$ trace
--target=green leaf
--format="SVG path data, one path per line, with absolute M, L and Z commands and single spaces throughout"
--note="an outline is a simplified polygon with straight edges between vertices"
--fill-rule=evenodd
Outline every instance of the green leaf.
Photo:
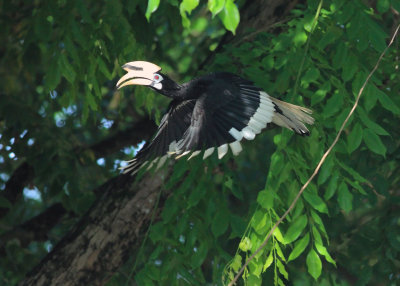
M 148 0 L 148 3 L 147 8 L 145 14 L 145 18 L 146 16 L 147 21 L 150 21 L 151 14 L 155 12 L 158 8 L 160 3 L 160 0 Z
M 352 175 L 354 179 L 355 179 L 361 183 L 367 183 L 370 182 L 355 170 L 351 167 L 344 163 L 340 161 L 338 161 L 338 165 L 351 175 Z
M 377 4 L 376 5 L 377 9 L 380 13 L 384 13 L 388 11 L 390 7 L 390 0 L 378 0 Z
M 240 19 L 240 14 L 238 9 L 236 5 L 233 1 L 234 0 L 226 0 L 225 5 L 223 10 L 218 14 L 224 25 L 226 29 L 230 31 L 234 34 L 239 23 Z
M 225 0 L 208 0 L 208 8 L 211 13 L 212 13 L 212 17 L 213 17 L 219 13 L 224 8 Z
M 315 241 L 319 242 L 321 244 L 323 243 L 322 240 L 321 236 L 316 226 L 313 226 L 312 228 L 312 232 L 314 240 Z
M 338 69 L 342 67 L 347 65 L 347 54 L 349 49 L 344 41 L 342 41 L 338 43 L 338 45 L 335 50 L 336 50 L 336 52 L 332 59 L 332 65 L 334 69 Z
M 314 208 L 320 212 L 329 214 L 328 213 L 328 210 L 326 205 L 324 201 L 318 196 L 316 189 L 315 190 L 311 190 L 311 188 L 309 187 L 304 191 L 303 196 L 308 203 Z
M 320 73 L 319 70 L 314 67 L 310 67 L 302 78 L 301 81 L 301 85 L 304 86 L 308 86 L 309 83 L 316 82 L 319 77 L 320 77 Z
M 299 237 L 306 226 L 307 224 L 307 216 L 305 215 L 301 215 L 303 216 L 298 217 L 289 227 L 284 237 L 286 244 L 290 243 L 294 241 Z
M 247 251 L 251 250 L 252 246 L 252 244 L 250 238 L 246 237 L 240 242 L 239 247 L 243 252 L 247 252 Z
M 318 255 L 314 250 L 315 249 L 311 249 L 307 256 L 306 260 L 307 268 L 308 266 L 308 271 L 312 277 L 313 277 L 316 281 L 321 274 L 322 266 L 322 265 L 321 261 Z
M 250 272 L 253 276 L 254 275 L 259 278 L 262 272 L 263 266 L 263 264 L 260 259 L 260 262 L 259 259 L 256 258 L 252 260 L 251 261 L 249 264 L 249 274 Z
M 252 221 L 251 219 L 251 224 L 255 231 L 260 234 L 264 234 L 267 230 L 266 228 L 267 220 L 267 214 L 260 210 L 257 210 L 253 216 Z
M 319 215 L 315 212 L 316 211 L 311 210 L 311 216 L 318 227 L 323 233 L 327 240 L 329 239 L 323 222 Z
M 113 77 L 111 73 L 109 71 L 105 63 L 100 56 L 97 60 L 97 62 L 99 69 L 108 80 L 111 80 Z
M 366 195 L 367 195 L 367 193 L 363 188 L 358 181 L 354 181 L 347 178 L 345 178 L 345 182 L 355 189 L 359 191 L 361 194 Z
M 256 276 L 256 275 L 251 274 L 251 276 L 250 274 L 246 280 L 247 284 L 248 285 L 252 285 L 257 286 L 261 285 L 262 281 L 262 279 L 261 278 Z
M 203 242 L 199 246 L 194 253 L 191 258 L 191 264 L 193 268 L 197 268 L 201 266 L 203 262 L 206 257 L 208 251 L 208 247 L 207 243 Z
M 296 243 L 292 251 L 289 256 L 288 261 L 288 262 L 293 260 L 297 258 L 297 257 L 301 255 L 308 245 L 309 244 L 310 236 L 308 232 L 305 236 L 298 241 Z
M 279 257 L 284 261 L 286 261 L 286 259 L 280 247 L 279 243 L 275 243 L 274 245 L 276 252 L 276 253 L 278 256 Z
M 338 192 L 338 202 L 340 207 L 346 212 L 348 212 L 352 210 L 352 206 L 353 196 L 349 190 L 348 189 L 347 185 L 343 180 L 339 187 Z
M 282 274 L 285 278 L 287 280 L 289 280 L 287 271 L 286 270 L 284 266 L 280 260 L 278 258 L 276 262 L 278 264 L 276 264 L 277 266 L 280 274 Z
M 65 55 L 66 54 L 62 54 L 59 61 L 60 69 L 62 74 L 71 84 L 74 83 L 75 77 L 76 77 L 76 73 L 74 69 L 70 63 Z
M 223 234 L 227 230 L 229 223 L 229 214 L 227 210 L 222 209 L 218 211 L 212 222 L 211 227 L 212 233 L 216 236 L 214 237 L 218 237 Z
M 335 164 L 335 162 L 334 158 L 335 158 L 334 154 L 330 154 L 322 166 L 318 176 L 318 180 L 317 181 L 318 185 L 321 185 L 330 177 L 332 173 L 332 169 Z
M 380 25 L 373 20 L 372 19 L 367 21 L 368 26 L 366 30 L 371 44 L 378 52 L 382 52 L 386 47 L 386 39 L 388 36 L 384 29 L 382 29 L 381 25 Z
M 362 122 L 365 126 L 369 128 L 375 133 L 378 135 L 385 135 L 389 136 L 390 134 L 384 129 L 379 125 L 373 121 L 369 119 L 363 108 L 359 107 L 357 109 L 357 113 L 358 113 Z
M 345 82 L 346 82 L 352 79 L 356 73 L 359 68 L 359 64 L 357 60 L 357 58 L 354 54 L 350 52 L 347 58 L 346 62 L 347 63 L 342 66 L 342 77 Z
M 190 21 L 186 14 L 188 14 L 190 15 L 193 10 L 198 6 L 199 2 L 199 0 L 183 0 L 180 5 L 180 13 L 182 18 L 182 22 L 184 27 L 187 28 L 190 26 Z
M 348 136 L 347 139 L 347 148 L 350 155 L 353 151 L 354 151 L 360 146 L 362 139 L 363 130 L 360 124 L 358 123 L 357 122 Z
M 391 98 L 382 91 L 378 89 L 376 89 L 378 99 L 384 108 L 390 111 L 394 114 L 396 115 L 400 114 L 400 108 L 393 102 Z
M 257 201 L 262 207 L 266 209 L 270 209 L 272 208 L 274 204 L 273 203 L 275 194 L 271 191 L 267 190 L 260 191 L 257 197 Z
M 330 255 L 325 247 L 321 244 L 317 242 L 316 241 L 315 246 L 316 248 L 319 253 L 324 256 L 327 261 L 332 264 L 336 266 L 336 263 Z
M 324 194 L 324 198 L 325 200 L 329 200 L 335 193 L 337 188 L 337 185 L 339 177 L 339 172 L 336 170 L 335 170 L 331 177 L 327 189 L 326 187 L 326 191 Z
M 328 118 L 332 116 L 340 110 L 342 109 L 343 101 L 343 96 L 342 94 L 334 93 L 332 97 L 328 99 L 327 104 L 326 104 L 322 113 L 325 118 Z
M 274 230 L 273 235 L 280 243 L 284 244 L 286 243 L 281 232 L 279 228 L 278 227 Z
M 59 83 L 61 79 L 60 66 L 59 62 L 60 58 L 55 55 L 52 59 L 49 67 L 44 78 L 46 87 L 48 91 L 52 91 L 56 88 Z
M 87 104 L 88 102 L 88 106 L 89 106 L 91 110 L 96 111 L 98 109 L 98 105 L 96 101 L 96 99 L 91 92 L 87 92 L 85 98 Z
M 230 265 L 235 272 L 237 273 L 241 267 L 242 265 L 242 259 L 241 255 L 237 254 L 236 254 L 231 264 Z
M 384 144 L 382 142 L 379 136 L 372 131 L 373 130 L 366 128 L 363 133 L 363 137 L 364 141 L 369 149 L 375 153 L 376 153 L 385 157 L 386 153 L 386 148 Z
M 263 272 L 265 272 L 268 267 L 272 264 L 273 260 L 273 251 L 271 251 L 267 259 L 264 264 L 263 268 Z

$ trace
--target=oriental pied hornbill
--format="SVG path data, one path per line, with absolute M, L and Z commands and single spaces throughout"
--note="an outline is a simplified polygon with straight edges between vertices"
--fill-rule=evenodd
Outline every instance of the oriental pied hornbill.
M 157 164 L 157 168 L 161 166 L 171 154 L 175 154 L 177 158 L 191 153 L 189 159 L 197 155 L 204 149 L 203 159 L 209 156 L 217 149 L 219 159 L 228 152 L 229 146 L 235 156 L 242 150 L 240 143 L 242 139 L 252 140 L 270 123 L 291 129 L 300 135 L 308 135 L 309 131 L 304 123 L 313 124 L 314 120 L 310 115 L 312 110 L 281 101 L 270 96 L 251 82 L 231 73 L 225 72 L 218 72 L 196 78 L 184 84 L 178 84 L 162 73 L 160 66 L 144 61 L 133 61 L 122 66 L 127 73 L 117 83 L 118 89 L 128 85 L 145 85 L 172 99 L 167 111 L 163 117 L 155 135 L 123 169 L 124 173 L 135 173 L 143 166 Z

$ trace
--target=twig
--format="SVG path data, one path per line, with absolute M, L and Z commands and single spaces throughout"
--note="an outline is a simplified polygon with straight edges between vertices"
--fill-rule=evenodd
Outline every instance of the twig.
M 302 187 L 293 201 L 289 207 L 286 211 L 275 224 L 268 234 L 265 240 L 255 252 L 248 259 L 234 278 L 227 286 L 231 286 L 235 284 L 245 269 L 251 261 L 267 244 L 272 234 L 279 225 L 282 222 L 295 206 L 298 200 L 306 188 L 316 175 L 327 157 L 330 153 L 338 141 L 343 130 L 346 124 L 358 105 L 359 100 L 363 91 L 364 91 L 366 85 L 378 67 L 383 57 L 389 48 L 392 44 L 399 30 L 400 26 L 398 25 L 388 45 L 382 53 L 379 58 L 376 64 L 372 70 L 367 77 L 358 94 L 354 104 L 351 110 L 344 121 L 333 142 L 326 152 L 325 152 L 313 173 L 307 181 Z

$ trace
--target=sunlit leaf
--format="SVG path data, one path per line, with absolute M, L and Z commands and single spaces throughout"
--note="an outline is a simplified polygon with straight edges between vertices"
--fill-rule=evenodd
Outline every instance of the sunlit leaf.
M 289 280 L 288 274 L 285 268 L 285 267 L 279 259 L 275 262 L 278 264 L 276 264 L 278 268 L 279 273 L 283 275 L 283 277 L 287 280 Z
M 225 0 L 208 0 L 208 8 L 212 14 L 213 17 L 219 13 L 223 9 L 225 4 Z
M 314 250 L 315 249 L 311 249 L 307 256 L 306 261 L 309 274 L 310 274 L 316 281 L 318 278 L 321 274 L 322 268 L 322 264 L 320 259 L 318 255 Z
M 320 212 L 324 213 L 328 213 L 328 209 L 324 201 L 320 198 L 316 192 L 316 190 L 311 190 L 310 187 L 304 191 L 303 196 L 308 203 L 314 208 Z
M 336 263 L 330 255 L 325 247 L 317 242 L 316 241 L 315 246 L 319 254 L 323 255 L 328 262 L 336 266 Z
M 288 261 L 288 262 L 293 260 L 295 259 L 303 253 L 309 243 L 309 239 L 310 237 L 308 232 L 305 236 L 298 241 L 296 243 L 292 251 L 289 256 Z
M 239 11 L 236 5 L 233 1 L 234 0 L 226 0 L 225 3 L 224 9 L 218 14 L 222 21 L 226 29 L 230 31 L 234 34 L 238 25 L 240 20 L 240 16 Z
M 241 255 L 237 254 L 236 254 L 231 264 L 230 264 L 232 268 L 235 272 L 238 272 L 242 265 L 242 259 Z
M 263 272 L 266 271 L 267 268 L 270 267 L 270 266 L 273 262 L 274 258 L 273 257 L 273 251 L 271 251 L 267 259 L 264 264 L 263 268 Z
M 303 216 L 298 217 L 295 221 L 291 223 L 284 237 L 284 239 L 287 244 L 292 242 L 296 240 L 299 237 L 306 226 L 307 224 L 307 216 L 305 215 L 301 215 Z
M 257 202 L 263 207 L 267 209 L 269 209 L 273 207 L 273 202 L 275 194 L 273 192 L 266 190 L 260 191 L 257 197 Z
M 251 250 L 252 246 L 251 240 L 247 237 L 246 237 L 244 238 L 243 238 L 239 245 L 239 247 L 243 252 L 247 252 L 247 251 Z
M 184 27 L 187 28 L 190 26 L 190 21 L 187 15 L 189 14 L 190 15 L 193 9 L 194 9 L 198 6 L 199 2 L 199 0 L 183 0 L 180 5 L 180 13 L 182 18 L 182 22 Z
M 148 3 L 147 8 L 145 14 L 146 17 L 149 22 L 150 20 L 151 14 L 155 12 L 158 8 L 160 3 L 160 0 L 148 0 Z
M 279 257 L 283 260 L 281 261 L 286 261 L 286 259 L 283 253 L 283 252 L 280 247 L 279 243 L 275 243 L 274 245 L 276 252 L 276 253 L 278 256 Z

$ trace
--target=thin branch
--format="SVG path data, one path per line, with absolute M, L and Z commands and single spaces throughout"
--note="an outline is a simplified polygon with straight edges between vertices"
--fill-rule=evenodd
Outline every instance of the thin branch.
M 316 176 L 325 160 L 339 140 L 340 136 L 344 129 L 349 119 L 352 115 L 358 105 L 359 100 L 367 84 L 372 76 L 375 72 L 384 56 L 396 37 L 400 27 L 400 25 L 398 25 L 388 45 L 382 53 L 379 58 L 376 64 L 372 70 L 367 77 L 358 94 L 354 104 L 351 110 L 344 121 L 335 139 L 331 145 L 322 157 L 320 161 L 315 169 L 313 173 L 307 181 L 302 187 L 293 201 L 289 207 L 286 211 L 280 218 L 269 232 L 265 240 L 260 246 L 249 258 L 234 278 L 227 286 L 231 286 L 235 284 L 245 269 L 248 265 L 254 258 L 267 244 L 270 238 L 275 230 L 291 211 L 295 206 L 298 200 L 306 188 L 313 179 Z

